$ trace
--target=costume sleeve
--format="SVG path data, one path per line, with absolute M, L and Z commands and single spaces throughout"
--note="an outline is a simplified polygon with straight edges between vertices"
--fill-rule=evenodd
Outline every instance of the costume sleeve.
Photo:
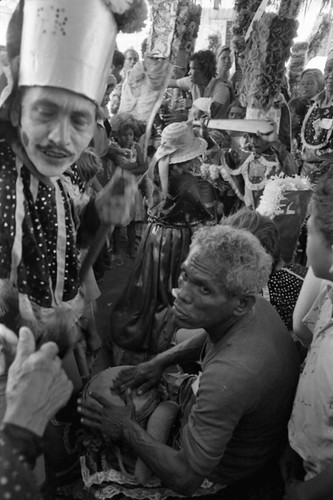
M 196 402 L 191 411 L 188 421 L 183 430 L 182 437 L 182 448 L 191 467 L 198 474 L 208 476 L 219 463 L 238 423 L 242 417 L 250 408 L 256 404 L 256 396 L 249 388 L 251 377 L 249 373 L 234 363 L 215 360 L 205 369 L 201 377 Z
M 180 90 L 189 91 L 191 88 L 191 82 L 190 77 L 184 77 L 180 79 L 178 79 L 176 80 L 178 88 L 182 89 Z
M 26 499 L 37 500 L 41 500 L 41 496 L 38 491 L 31 469 L 40 451 L 40 439 L 25 429 L 10 424 L 6 424 L 0 433 L 0 499 L 19 500 Z

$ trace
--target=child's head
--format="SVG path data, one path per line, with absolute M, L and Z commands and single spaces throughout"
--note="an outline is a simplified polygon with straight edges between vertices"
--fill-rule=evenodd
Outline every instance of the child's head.
M 132 115 L 128 113 L 118 113 L 111 118 L 111 123 L 112 133 L 114 137 L 118 143 L 122 148 L 129 148 L 131 147 L 136 136 L 138 127 L 136 119 Z
M 246 108 L 243 107 L 238 99 L 235 99 L 230 105 L 228 109 L 228 119 L 244 119 L 246 115 Z
M 307 257 L 315 275 L 320 278 L 327 279 L 333 281 L 333 169 L 330 169 L 325 175 L 321 177 L 312 198 L 312 214 L 308 221 Z
M 117 114 L 120 106 L 120 100 L 121 98 L 119 93 L 117 92 L 112 92 L 111 96 L 110 97 L 110 111 L 112 115 Z

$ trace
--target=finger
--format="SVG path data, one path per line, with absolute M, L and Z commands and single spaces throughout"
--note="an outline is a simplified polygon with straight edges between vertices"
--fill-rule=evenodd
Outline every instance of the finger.
M 134 408 L 134 404 L 132 394 L 132 392 L 130 388 L 128 388 L 125 393 L 124 398 L 125 405 L 131 408 Z
M 89 396 L 93 399 L 97 401 L 102 407 L 106 407 L 107 408 L 113 406 L 107 399 L 102 396 L 98 394 L 93 392 L 89 392 Z
M 15 360 L 20 363 L 21 363 L 30 355 L 35 352 L 36 346 L 35 339 L 33 334 L 29 328 L 25 327 L 21 327 L 19 333 L 19 339 L 17 347 L 17 351 Z
M 99 422 L 95 422 L 97 421 L 90 420 L 86 418 L 81 418 L 80 420 L 82 424 L 86 426 L 91 428 L 100 430 L 101 431 L 102 424 Z
M 46 356 L 51 358 L 55 358 L 59 351 L 57 344 L 54 342 L 47 342 L 41 346 L 39 350 L 42 353 Z
M 113 381 L 114 385 L 118 383 L 120 380 L 120 382 L 127 377 L 128 379 L 129 375 L 131 378 L 133 374 L 135 368 L 133 367 L 129 368 L 127 368 L 120 371 Z
M 137 393 L 138 395 L 142 395 L 151 389 L 151 388 L 155 385 L 150 382 L 147 382 L 143 384 L 138 388 Z
M 78 407 L 80 407 L 99 413 L 103 410 L 104 407 L 99 404 L 96 403 L 93 399 L 89 398 L 90 399 L 82 400 L 78 400 Z
M 78 413 L 84 418 L 88 419 L 93 422 L 100 423 L 102 422 L 102 415 L 99 413 L 95 411 L 93 411 L 82 406 L 79 406 L 77 409 Z
M 16 346 L 18 342 L 18 338 L 16 334 L 11 330 L 4 325 L 0 323 L 0 344 L 2 340 L 4 341 L 4 345 L 8 344 L 14 346 Z

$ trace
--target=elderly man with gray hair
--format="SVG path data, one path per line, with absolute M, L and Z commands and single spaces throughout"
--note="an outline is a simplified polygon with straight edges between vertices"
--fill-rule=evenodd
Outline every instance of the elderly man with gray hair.
M 127 407 L 118 408 L 97 394 L 92 394 L 92 400 L 78 402 L 83 425 L 100 430 L 114 440 L 127 443 L 166 486 L 184 495 L 192 495 L 202 484 L 205 478 L 219 486 L 233 484 L 258 472 L 271 460 L 279 456 L 283 445 L 299 373 L 299 362 L 293 342 L 274 308 L 257 294 L 268 280 L 272 263 L 271 258 L 251 233 L 226 226 L 200 228 L 194 235 L 188 256 L 182 265 L 178 289 L 174 290 L 174 318 L 177 326 L 189 329 L 201 328 L 205 330 L 162 353 L 147 362 L 122 370 L 114 384 L 120 393 L 126 391 Z M 186 405 L 180 400 L 179 438 L 173 447 L 161 443 L 154 439 L 135 421 L 129 388 L 138 388 L 138 394 L 146 391 L 158 382 L 168 366 L 201 358 L 201 375 L 189 392 Z

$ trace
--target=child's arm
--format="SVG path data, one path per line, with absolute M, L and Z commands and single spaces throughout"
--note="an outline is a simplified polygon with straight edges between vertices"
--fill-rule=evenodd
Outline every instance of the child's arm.
M 322 280 L 314 275 L 311 267 L 310 267 L 304 280 L 293 314 L 293 331 L 296 335 L 306 347 L 310 346 L 312 339 L 312 332 L 304 325 L 303 320 L 304 317 L 312 306 L 319 293 Z
M 143 153 L 141 148 L 139 144 L 135 143 L 135 148 L 137 152 L 137 165 L 138 163 L 137 172 L 136 170 L 135 174 L 142 174 L 146 172 L 147 168 L 147 163 L 144 159 Z

